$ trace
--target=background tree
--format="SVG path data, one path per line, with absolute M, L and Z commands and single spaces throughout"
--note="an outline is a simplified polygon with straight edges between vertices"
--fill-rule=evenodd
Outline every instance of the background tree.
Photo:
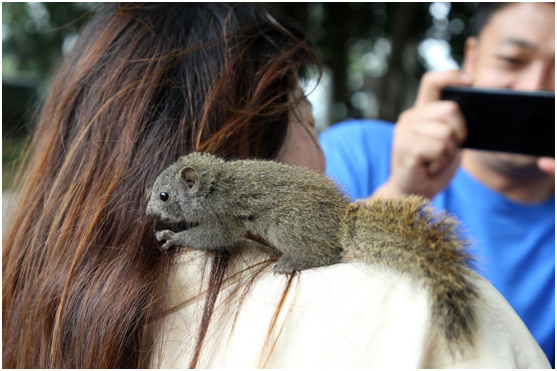
M 366 117 L 395 121 L 401 111 L 413 103 L 421 74 L 435 66 L 428 66 L 425 56 L 418 52 L 420 44 L 427 40 L 435 40 L 445 42 L 456 63 L 461 63 L 467 26 L 477 6 L 477 3 L 396 3 L 374 2 L 372 3 L 285 3 L 277 4 L 277 8 L 307 29 L 319 48 L 324 64 L 330 68 L 333 76 L 332 107 L 346 107 L 340 112 L 332 110 L 333 122 L 351 117 L 356 118 Z M 377 109 L 373 112 L 368 112 L 353 98 L 355 93 L 360 91 L 365 91 L 375 96 Z

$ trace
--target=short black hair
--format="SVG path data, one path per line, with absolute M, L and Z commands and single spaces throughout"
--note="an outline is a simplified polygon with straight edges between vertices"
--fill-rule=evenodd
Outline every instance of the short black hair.
M 486 26 L 493 15 L 495 13 L 505 6 L 509 4 L 508 2 L 480 2 L 472 20 L 471 36 L 479 37 L 481 32 Z

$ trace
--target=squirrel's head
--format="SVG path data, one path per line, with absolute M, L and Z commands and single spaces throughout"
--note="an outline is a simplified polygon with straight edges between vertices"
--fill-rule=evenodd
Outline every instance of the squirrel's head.
M 147 206 L 147 214 L 165 222 L 176 223 L 180 222 L 197 223 L 210 212 L 211 204 L 207 201 L 214 189 L 214 184 L 220 173 L 224 160 L 209 154 L 193 153 L 182 157 L 162 172 L 157 178 L 153 187 L 150 200 Z

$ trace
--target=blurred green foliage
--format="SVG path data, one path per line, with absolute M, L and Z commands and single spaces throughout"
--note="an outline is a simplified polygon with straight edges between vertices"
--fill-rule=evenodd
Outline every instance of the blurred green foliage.
M 66 48 L 70 47 L 80 29 L 90 18 L 94 11 L 98 7 L 98 3 L 84 3 L 14 2 L 12 3 L 2 3 L 2 73 L 3 77 L 14 77 L 23 75 L 36 78 L 41 82 L 51 73 Z

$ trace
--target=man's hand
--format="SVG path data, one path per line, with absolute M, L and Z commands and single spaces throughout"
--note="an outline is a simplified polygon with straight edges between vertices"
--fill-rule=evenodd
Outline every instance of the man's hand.
M 391 164 L 391 172 L 388 181 L 372 195 L 405 195 L 409 194 L 420 195 L 432 198 L 440 191 L 446 187 L 454 175 L 460 163 L 460 146 L 467 137 L 467 127 L 463 116 L 457 103 L 450 101 L 439 101 L 442 88 L 453 85 L 469 85 L 470 80 L 459 70 L 424 74 L 422 79 L 417 99 L 414 107 L 402 113 L 395 128 Z

